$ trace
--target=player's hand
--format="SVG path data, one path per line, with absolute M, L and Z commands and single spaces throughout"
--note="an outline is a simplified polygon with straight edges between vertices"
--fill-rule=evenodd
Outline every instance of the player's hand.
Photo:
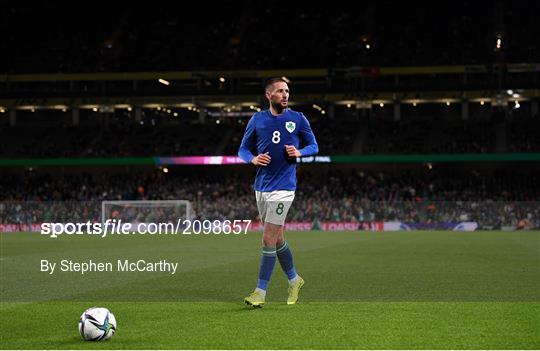
M 301 155 L 300 151 L 295 148 L 295 146 L 291 145 L 285 145 L 286 151 L 289 157 L 301 157 Z
M 263 154 L 260 154 L 254 157 L 251 162 L 255 165 L 258 166 L 266 166 L 270 163 L 271 159 L 269 152 L 267 152 Z

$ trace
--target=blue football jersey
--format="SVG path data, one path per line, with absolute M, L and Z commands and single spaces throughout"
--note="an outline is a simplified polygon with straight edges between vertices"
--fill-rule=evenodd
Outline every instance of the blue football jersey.
M 273 116 L 269 110 L 264 110 L 253 115 L 248 124 L 240 146 L 238 156 L 249 164 L 256 155 L 268 152 L 271 158 L 270 163 L 266 166 L 257 166 L 254 190 L 265 192 L 279 190 L 296 190 L 296 158 L 289 157 L 286 152 L 285 145 L 293 145 L 299 150 L 302 156 L 310 156 L 318 153 L 318 145 L 307 118 L 300 112 L 286 109 L 280 116 Z M 307 145 L 300 150 L 300 139 Z M 255 156 L 251 151 L 256 151 Z

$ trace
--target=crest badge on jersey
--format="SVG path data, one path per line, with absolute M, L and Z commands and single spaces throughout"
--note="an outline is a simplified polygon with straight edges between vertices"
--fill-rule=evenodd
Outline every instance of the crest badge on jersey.
M 287 130 L 287 132 L 288 130 L 290 134 L 291 133 L 295 130 L 296 126 L 295 122 L 289 121 L 287 122 L 286 122 L 285 126 Z

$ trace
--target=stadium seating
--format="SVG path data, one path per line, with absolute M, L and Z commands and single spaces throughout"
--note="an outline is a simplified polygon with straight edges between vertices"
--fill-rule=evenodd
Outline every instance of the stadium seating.
M 540 173 L 531 169 L 525 175 L 501 170 L 490 172 L 463 172 L 451 175 L 446 171 L 428 171 L 412 173 L 408 171 L 386 172 L 381 170 L 368 172 L 343 170 L 315 175 L 310 168 L 301 168 L 297 198 L 290 214 L 291 221 L 342 221 L 409 220 L 421 215 L 428 215 L 427 204 L 435 204 L 438 210 L 431 215 L 442 220 L 457 220 L 464 214 L 493 223 L 497 222 L 509 203 L 531 204 L 522 208 L 525 213 L 512 211 L 511 220 L 526 219 L 535 222 L 540 219 L 540 208 L 536 205 L 540 199 Z M 183 199 L 192 201 L 197 218 L 208 219 L 257 218 L 257 212 L 253 205 L 252 173 L 248 171 L 223 171 L 209 173 L 202 169 L 191 168 L 174 170 L 167 174 L 160 171 L 148 172 L 105 174 L 78 173 L 61 176 L 32 171 L 22 175 L 4 176 L 0 181 L 0 201 L 5 207 L 0 213 L 0 223 L 23 223 L 33 217 L 47 216 L 60 220 L 77 215 L 86 222 L 91 215 L 98 221 L 100 212 L 74 211 L 63 204 L 75 201 L 88 204 L 88 208 L 101 209 L 95 204 L 102 200 L 166 200 Z M 21 206 L 31 203 L 48 203 L 48 214 L 20 210 Z M 54 211 L 54 204 L 62 210 Z
M 141 125 L 132 121 L 121 121 L 110 124 L 108 128 L 98 126 L 62 127 L 23 127 L 0 129 L 0 138 L 4 141 L 0 145 L 0 157 L 74 157 L 93 156 L 98 157 L 154 156 L 225 155 L 236 155 L 245 127 L 247 119 L 243 119 L 238 123 L 216 124 L 212 121 L 202 124 L 185 121 L 152 125 L 148 123 Z M 520 116 L 508 120 L 501 126 L 502 132 L 497 132 L 497 124 L 490 121 L 463 121 L 458 118 L 449 121 L 427 120 L 395 122 L 391 121 L 374 121 L 366 123 L 320 119 L 311 123 L 318 140 L 321 155 L 342 154 L 380 154 L 449 153 L 540 152 L 540 141 L 536 134 L 540 127 L 540 120 L 532 117 Z

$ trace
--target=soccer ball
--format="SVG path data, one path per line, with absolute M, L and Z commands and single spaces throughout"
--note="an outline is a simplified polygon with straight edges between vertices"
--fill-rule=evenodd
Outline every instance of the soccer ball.
M 92 307 L 83 312 L 79 321 L 79 332 L 83 339 L 87 341 L 101 341 L 109 339 L 113 336 L 116 330 L 116 320 L 114 315 L 106 308 L 96 307 Z

